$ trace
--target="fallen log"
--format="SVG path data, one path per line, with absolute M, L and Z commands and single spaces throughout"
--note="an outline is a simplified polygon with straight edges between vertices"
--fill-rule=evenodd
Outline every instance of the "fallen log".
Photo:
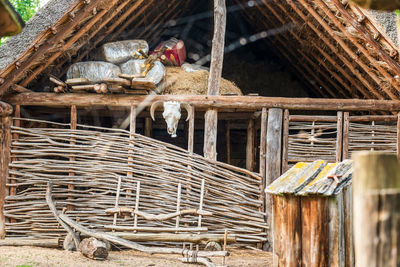
M 80 251 L 85 257 L 96 260 L 105 260 L 108 256 L 108 251 L 105 243 L 96 239 L 97 238 L 90 237 L 92 238 L 87 238 L 83 239 L 81 243 L 79 245 L 79 249 Z
M 0 246 L 31 246 L 35 247 L 54 248 L 59 248 L 59 242 L 58 238 L 50 239 L 33 239 L 12 238 L 8 239 L 0 240 Z

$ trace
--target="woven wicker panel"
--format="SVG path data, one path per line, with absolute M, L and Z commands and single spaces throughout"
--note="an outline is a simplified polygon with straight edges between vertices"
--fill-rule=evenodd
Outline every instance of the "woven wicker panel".
M 159 214 L 175 212 L 176 208 L 178 182 L 182 184 L 181 208 L 199 208 L 201 181 L 205 178 L 204 210 L 212 212 L 214 215 L 202 218 L 202 226 L 209 228 L 209 232 L 223 234 L 226 228 L 232 233 L 237 234 L 239 243 L 251 243 L 264 241 L 266 237 L 264 214 L 260 212 L 262 204 L 259 198 L 261 194 L 261 177 L 251 172 L 219 162 L 210 161 L 198 155 L 191 155 L 184 149 L 136 134 L 130 138 L 129 132 L 123 130 L 99 128 L 78 125 L 78 130 L 71 130 L 69 124 L 58 124 L 46 122 L 46 128 L 31 128 L 13 127 L 12 132 L 20 137 L 12 142 L 12 152 L 16 158 L 10 165 L 10 179 L 14 180 L 17 191 L 16 195 L 6 197 L 5 216 L 16 221 L 7 223 L 7 237 L 20 236 L 42 238 L 60 237 L 66 233 L 58 226 L 45 201 L 46 184 L 50 178 L 54 184 L 54 197 L 57 202 L 57 209 L 61 211 L 69 204 L 74 207 L 74 211 L 67 211 L 67 214 L 84 225 L 103 231 L 103 225 L 112 225 L 113 217 L 105 214 L 105 209 L 114 207 L 118 177 L 122 177 L 121 196 L 119 206 L 124 207 L 135 207 L 136 182 L 141 181 L 139 209 L 144 212 Z M 138 220 L 138 226 L 175 226 L 175 219 L 163 222 Z M 197 226 L 198 216 L 183 216 L 180 226 Z M 133 218 L 118 218 L 117 225 L 124 226 L 133 226 Z M 68 184 L 75 186 L 73 192 L 68 191 Z M 127 178 L 127 172 L 133 172 L 133 178 Z M 128 156 L 133 159 L 128 165 Z M 70 156 L 76 158 L 72 162 Z

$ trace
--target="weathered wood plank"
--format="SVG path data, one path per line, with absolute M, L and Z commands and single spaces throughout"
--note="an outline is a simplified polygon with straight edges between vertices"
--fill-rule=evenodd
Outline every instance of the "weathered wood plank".
M 337 114 L 337 127 L 336 146 L 336 162 L 338 162 L 342 161 L 342 157 L 343 139 L 343 112 L 339 111 Z
M 255 165 L 256 147 L 255 143 L 256 139 L 255 119 L 251 118 L 249 121 L 247 129 L 247 134 L 246 153 L 246 169 L 251 170 L 249 171 L 254 171 Z
M 296 267 L 301 265 L 302 248 L 301 245 L 301 215 L 300 198 L 298 197 L 288 195 L 286 196 L 280 196 L 274 195 L 273 198 L 274 205 L 273 206 L 273 256 L 274 266 L 283 267 Z
M 397 157 L 395 153 L 372 152 L 358 152 L 353 155 L 354 163 L 353 194 L 355 247 L 356 267 L 367 266 L 400 266 L 400 261 L 399 245 L 400 243 L 400 209 L 398 204 L 400 201 L 400 171 Z
M 329 229 L 329 233 L 328 237 L 329 241 L 329 266 L 336 267 L 345 267 L 345 240 L 344 203 L 344 197 L 342 192 L 334 197 L 329 198 L 329 221 L 328 225 Z
M 349 112 L 344 112 L 343 125 L 343 139 L 342 144 L 343 148 L 342 155 L 342 159 L 349 159 L 349 147 L 348 149 L 349 143 L 349 129 L 350 125 Z
M 216 109 L 209 109 L 205 114 L 205 119 L 204 140 L 204 147 L 203 154 L 204 152 L 204 157 L 208 159 L 215 160 L 217 159 L 217 150 L 216 152 L 217 144 L 217 133 L 218 117 L 218 113 Z
M 288 109 L 285 109 L 284 113 L 283 126 L 283 137 L 282 144 L 282 173 L 286 172 L 288 169 L 288 158 L 289 138 L 289 129 L 290 117 L 290 113 Z

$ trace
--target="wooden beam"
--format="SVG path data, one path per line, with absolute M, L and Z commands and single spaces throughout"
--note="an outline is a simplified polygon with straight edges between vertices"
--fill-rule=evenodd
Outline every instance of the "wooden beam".
M 146 101 L 145 106 L 149 106 L 156 101 L 176 101 L 188 103 L 200 109 L 206 109 L 210 107 L 221 109 L 239 109 L 245 111 L 259 111 L 263 108 L 279 108 L 293 110 L 321 110 L 344 111 L 386 111 L 393 112 L 400 111 L 400 100 L 394 100 L 354 99 L 335 99 L 313 98 L 295 98 L 273 97 L 249 96 L 215 96 L 193 95 L 156 95 L 152 100 Z M 125 107 L 129 107 L 132 105 L 138 105 L 144 101 L 147 96 L 121 95 L 78 94 L 33 93 L 24 93 L 6 97 L 3 99 L 13 105 L 56 107 L 67 107 L 73 105 L 80 107 L 106 106 Z
M 6 185 L 8 177 L 9 169 L 8 165 L 9 165 L 11 154 L 10 156 L 11 142 L 11 127 L 12 121 L 11 117 L 0 117 L 0 136 L 3 138 L 0 138 L 0 239 L 4 239 L 6 235 L 6 218 L 4 213 L 5 199 L 7 192 Z
M 211 96 L 215 96 L 219 95 L 222 72 L 225 41 L 226 19 L 226 7 L 225 0 L 214 0 L 214 34 L 213 36 L 210 69 L 207 94 Z M 217 158 L 217 136 L 218 114 L 217 108 L 210 108 L 206 111 L 205 118 L 204 141 L 204 156 L 209 159 L 216 160 Z
M 283 110 L 278 108 L 270 108 L 268 112 L 267 138 L 266 149 L 266 175 L 265 173 L 266 181 L 266 187 L 281 175 L 281 163 L 282 141 L 282 130 Z M 272 196 L 266 196 L 266 211 L 267 225 L 272 226 Z M 272 237 L 270 232 L 267 236 L 268 243 L 272 245 Z
M 352 157 L 354 161 L 354 177 L 352 182 L 353 190 L 353 197 L 354 227 L 356 267 L 367 266 L 373 267 L 382 266 L 397 266 L 400 261 L 399 245 L 400 235 L 400 207 L 398 204 L 400 201 L 400 172 L 398 160 L 395 153 L 373 152 L 364 151 L 355 153 Z

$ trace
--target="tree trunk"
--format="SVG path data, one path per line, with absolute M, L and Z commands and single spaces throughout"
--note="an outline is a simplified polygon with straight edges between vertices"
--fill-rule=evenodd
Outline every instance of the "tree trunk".
M 79 245 L 79 249 L 84 256 L 95 260 L 105 260 L 108 256 L 108 251 L 105 243 L 96 239 L 96 238 L 92 237 L 91 238 L 87 238 L 83 240 L 82 241 Z

